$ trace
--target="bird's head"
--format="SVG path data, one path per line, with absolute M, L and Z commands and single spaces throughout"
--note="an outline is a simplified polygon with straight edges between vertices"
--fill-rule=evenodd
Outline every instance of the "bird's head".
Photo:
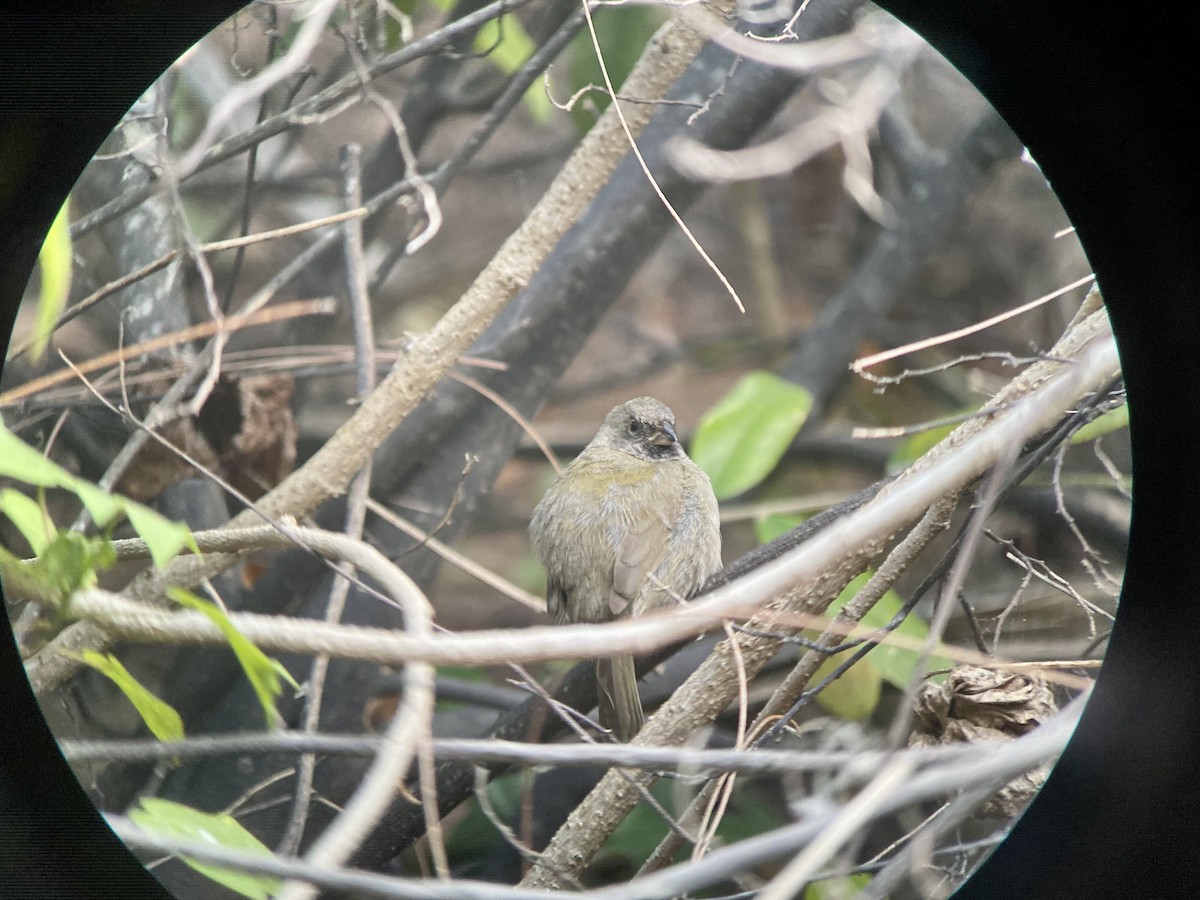
M 596 437 L 596 441 L 637 457 L 652 461 L 685 458 L 685 453 L 676 435 L 674 415 L 668 406 L 651 397 L 640 397 L 616 406 L 607 416 Z

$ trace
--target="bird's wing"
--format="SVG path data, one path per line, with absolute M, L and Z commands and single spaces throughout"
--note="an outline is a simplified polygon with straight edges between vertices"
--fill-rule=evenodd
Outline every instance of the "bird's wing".
M 546 589 L 546 604 L 548 613 L 556 623 L 563 623 L 566 619 L 566 598 L 563 586 L 553 579 L 548 579 Z
M 624 534 L 615 558 L 613 576 L 613 589 L 609 602 L 610 610 L 614 617 L 622 615 L 639 594 L 648 575 L 660 565 L 667 552 L 672 520 L 672 510 L 658 508 L 648 510 L 632 521 Z

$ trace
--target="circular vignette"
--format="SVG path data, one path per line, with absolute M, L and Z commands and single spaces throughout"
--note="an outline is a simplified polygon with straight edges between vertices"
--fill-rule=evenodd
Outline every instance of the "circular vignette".
M 169 4 L 40 4 L 6 11 L 0 38 L 0 333 L 7 342 L 20 298 L 49 225 L 91 156 L 142 92 L 189 47 L 245 4 L 228 0 L 174 0 Z M 66 764 L 31 692 L 9 628 L 0 629 L 0 885 L 0 896 L 16 898 L 145 898 L 168 895 L 108 828 Z
M 1135 488 L 1127 567 L 1117 619 L 1097 685 L 1076 732 L 1047 783 L 1006 839 L 954 896 L 963 898 L 1193 896 L 1198 869 L 1200 777 L 1195 766 L 1200 734 L 1195 705 L 1186 701 L 1200 690 L 1200 676 L 1194 663 L 1197 629 L 1196 575 L 1183 558 L 1198 494 L 1195 457 L 1198 417 L 1188 399 L 1200 381 L 1191 361 L 1200 347 L 1197 176 L 1173 132 L 1179 110 L 1197 107 L 1197 81 L 1185 71 L 1183 49 L 1196 35 L 1197 16 L 1184 23 L 1166 15 L 1116 16 L 1072 4 L 982 4 L 946 11 L 951 4 L 900 0 L 883 5 L 922 34 L 978 87 L 1030 149 L 1075 226 L 1104 293 L 1118 342 L 1128 389 Z
M 1197 575 L 1179 560 L 1190 534 L 1189 512 L 1200 506 L 1193 454 L 1200 420 L 1190 402 L 1200 379 L 1192 363 L 1200 348 L 1200 270 L 1197 180 L 1175 126 L 1183 110 L 1200 108 L 1200 85 L 1187 65 L 1198 18 L 1143 9 L 1108 12 L 1080 4 L 962 4 L 953 0 L 884 0 L 882 5 L 920 32 L 982 91 L 1030 148 L 1076 227 L 1105 293 L 1120 347 L 1130 397 L 1135 493 L 1126 577 L 1118 619 L 1094 694 L 1072 741 L 1045 787 L 1006 840 L 955 896 L 966 898 L 1017 897 L 1191 896 L 1198 871 L 1200 722 L 1191 696 L 1200 695 L 1194 636 L 1200 634 Z M 84 11 L 49 8 L 7 17 L 0 55 L 0 293 L 6 334 L 43 234 L 89 157 L 137 96 L 193 42 L 237 9 L 237 3 L 177 0 L 173 4 Z M 10 637 L 0 639 L 0 683 L 6 720 L 0 728 L 0 882 L 13 897 L 152 896 L 162 892 L 106 828 L 70 773 L 30 693 Z

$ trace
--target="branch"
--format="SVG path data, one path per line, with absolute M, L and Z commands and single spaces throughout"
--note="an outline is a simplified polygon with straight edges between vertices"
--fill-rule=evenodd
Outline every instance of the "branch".
M 612 743 L 547 744 L 487 739 L 435 739 L 430 746 L 437 759 L 476 763 L 530 766 L 640 768 L 697 775 L 729 771 L 758 775 L 805 771 L 839 770 L 852 762 L 870 768 L 897 754 L 891 751 L 816 751 L 722 749 L 640 746 Z M 65 757 L 74 763 L 119 759 L 123 761 L 155 761 L 212 756 L 309 752 L 331 755 L 372 756 L 384 746 L 385 739 L 378 735 L 345 734 L 340 735 L 285 731 L 264 733 L 202 736 L 167 742 L 152 739 L 132 740 L 66 740 L 59 742 Z M 973 744 L 904 750 L 918 766 L 954 763 L 976 752 Z
M 788 611 L 820 612 L 850 578 L 859 573 L 885 540 L 949 493 L 959 491 L 1017 448 L 1050 428 L 1063 411 L 1113 377 L 1120 369 L 1106 314 L 1101 310 L 1071 328 L 1055 347 L 1055 358 L 1075 359 L 1069 366 L 1049 361 L 1030 367 L 988 403 L 995 415 L 966 422 L 880 492 L 870 504 L 774 562 L 762 566 L 731 586 L 761 599 L 777 597 L 752 625 L 765 632 L 779 628 L 779 620 Z M 638 798 L 625 775 L 612 770 L 573 813 L 523 883 L 540 887 L 565 887 L 567 877 L 577 876 L 615 827 L 626 817 Z M 634 744 L 678 744 L 716 717 L 733 698 L 737 686 L 730 643 L 726 640 L 659 711 L 649 719 Z M 740 640 L 740 655 L 749 677 L 775 652 L 781 640 L 764 637 Z M 690 611 L 719 602 L 725 587 L 692 606 Z M 789 561 L 819 558 L 821 566 L 788 565 Z M 654 779 L 640 774 L 632 778 L 644 786 Z
M 150 835 L 120 816 L 107 816 L 108 823 L 128 846 L 160 853 L 176 854 L 238 870 L 286 878 L 302 878 L 314 885 L 370 896 L 419 900 L 550 900 L 560 893 L 463 880 L 448 882 L 395 878 L 354 870 L 346 870 L 302 860 L 235 851 L 209 844 Z M 939 767 L 932 767 L 877 801 L 864 820 L 875 819 L 909 805 L 980 785 L 1010 779 L 1059 754 L 1069 738 L 1083 704 L 1077 701 L 1074 708 L 1027 735 L 999 745 L 980 745 Z M 744 871 L 795 852 L 811 843 L 822 831 L 826 823 L 807 819 L 719 850 L 702 860 L 681 864 L 646 878 L 590 892 L 598 900 L 655 900 L 677 896 L 727 879 L 730 873 Z
M 358 72 L 343 78 L 314 96 L 266 120 L 245 132 L 227 138 L 208 149 L 190 171 L 182 174 L 181 181 L 255 146 L 342 103 L 361 89 L 362 82 Z M 367 68 L 367 77 L 374 79 L 417 59 L 434 53 L 452 44 L 460 35 L 472 33 L 485 23 L 527 4 L 532 0 L 497 0 L 482 9 L 457 20 L 379 60 Z M 71 225 L 71 238 L 75 240 L 102 224 L 129 211 L 162 189 L 156 178 L 149 176 L 145 184 L 125 192 Z
M 559 238 L 572 225 L 624 155 L 620 123 L 610 109 L 591 130 L 519 229 L 511 236 L 465 294 L 426 335 L 411 346 L 404 361 L 389 374 L 338 431 L 305 464 L 258 501 L 263 517 L 305 516 L 329 498 L 339 495 L 375 448 L 412 411 L 514 295 L 527 284 Z M 647 96 L 660 96 L 689 63 L 704 41 L 694 32 L 673 19 L 651 41 L 628 83 Z M 225 569 L 236 559 L 219 555 L 202 561 L 180 560 L 165 573 L 145 572 L 126 590 L 133 599 L 160 597 L 166 583 L 188 586 Z M 59 684 L 81 665 L 76 659 L 54 651 L 54 641 L 28 662 L 43 691 Z M 102 649 L 112 638 L 94 627 L 81 626 L 74 634 L 61 636 L 64 645 Z M 633 108 L 626 117 L 627 125 L 636 135 L 650 118 L 653 107 Z M 259 515 L 248 511 L 234 518 L 227 527 L 235 530 L 254 524 Z
M 1056 358 L 1088 336 L 1071 366 L 1051 361 L 1031 367 L 994 398 L 991 404 L 1004 410 L 992 418 L 973 419 L 951 434 L 858 512 L 838 522 L 796 548 L 707 593 L 684 608 L 632 620 L 593 625 L 545 626 L 516 630 L 491 630 L 423 639 L 379 629 L 333 628 L 306 621 L 250 614 L 234 614 L 233 619 L 251 639 L 269 649 L 324 653 L 390 664 L 419 660 L 439 664 L 483 664 L 652 652 L 675 642 L 701 634 L 725 620 L 754 614 L 758 607 L 804 583 L 815 583 L 846 562 L 846 549 L 878 545 L 950 491 L 970 483 L 993 465 L 1007 446 L 1019 446 L 1053 426 L 1062 412 L 1120 371 L 1106 315 L 1101 311 L 1086 320 L 1058 344 Z M 71 601 L 75 614 L 99 619 L 111 632 L 127 639 L 211 643 L 220 642 L 220 632 L 202 614 L 169 613 L 98 590 L 83 591 Z M 250 547 L 287 546 L 291 540 L 269 526 L 237 532 L 223 529 L 195 536 L 202 550 L 229 557 Z M 288 529 L 320 553 L 331 537 L 328 533 L 302 528 Z M 29 679 L 38 689 L 45 689 L 44 650 L 29 661 Z M 121 557 L 146 553 L 141 541 L 115 542 Z

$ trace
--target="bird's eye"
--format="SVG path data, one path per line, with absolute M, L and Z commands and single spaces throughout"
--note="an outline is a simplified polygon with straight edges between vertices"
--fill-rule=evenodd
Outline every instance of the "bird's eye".
M 636 434 L 640 433 L 642 427 L 640 421 L 634 420 L 629 423 L 628 428 L 630 434 Z

